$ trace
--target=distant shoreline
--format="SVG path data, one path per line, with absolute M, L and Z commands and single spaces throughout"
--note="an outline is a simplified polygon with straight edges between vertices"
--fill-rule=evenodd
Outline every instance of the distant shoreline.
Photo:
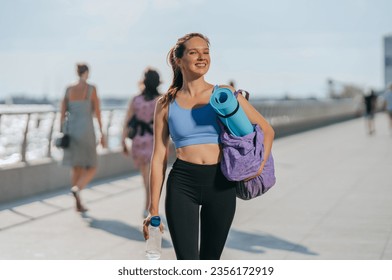
M 45 98 L 43 99 L 39 99 L 20 97 L 15 97 L 7 100 L 0 100 L 0 106 L 24 106 L 28 105 L 41 106 L 53 106 L 53 110 L 54 109 L 58 108 L 60 104 L 60 100 L 50 100 Z M 123 98 L 101 98 L 101 106 L 104 108 L 126 108 L 127 105 L 129 101 L 129 99 Z

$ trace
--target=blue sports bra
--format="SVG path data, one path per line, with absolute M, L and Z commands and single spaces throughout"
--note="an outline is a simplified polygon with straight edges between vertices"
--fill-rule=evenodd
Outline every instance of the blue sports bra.
M 176 148 L 192 145 L 213 143 L 216 144 L 220 143 L 219 135 L 220 133 L 220 128 L 218 122 L 216 113 L 209 103 L 203 106 L 193 109 L 185 109 L 179 106 L 175 100 L 169 104 L 168 123 L 170 134 Z

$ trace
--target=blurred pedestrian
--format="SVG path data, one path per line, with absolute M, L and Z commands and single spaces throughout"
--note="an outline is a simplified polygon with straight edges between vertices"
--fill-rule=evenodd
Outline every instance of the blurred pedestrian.
M 160 84 L 160 77 L 157 71 L 152 69 L 146 69 L 143 77 L 141 93 L 133 98 L 130 103 L 127 111 L 124 123 L 122 141 L 123 151 L 125 154 L 129 154 L 126 138 L 128 137 L 129 125 L 134 126 L 131 128 L 135 134 L 131 136 L 132 140 L 131 153 L 135 167 L 138 168 L 142 176 L 146 195 L 143 215 L 145 218 L 148 214 L 149 196 L 149 175 L 150 163 L 153 147 L 153 128 L 154 110 L 156 105 L 157 99 L 160 95 L 158 88 Z
M 72 166 L 71 177 L 72 184 L 71 191 L 75 199 L 77 211 L 82 212 L 88 211 L 81 201 L 80 193 L 93 178 L 96 172 L 97 162 L 96 141 L 96 137 L 94 129 L 93 117 L 96 117 L 101 135 L 100 142 L 103 147 L 105 146 L 105 140 L 102 128 L 100 102 L 97 93 L 96 87 L 87 82 L 89 75 L 89 67 L 85 64 L 77 64 L 77 73 L 79 77 L 79 81 L 75 84 L 69 86 L 66 90 L 65 95 L 61 103 L 61 129 L 66 131 L 70 137 L 70 143 L 69 147 L 64 149 L 63 165 Z
M 385 101 L 384 106 L 386 110 L 387 116 L 388 114 L 390 132 L 392 135 L 392 82 L 387 89 L 384 95 L 384 97 Z
M 367 129 L 369 135 L 371 135 L 376 132 L 375 131 L 375 126 L 374 117 L 376 109 L 376 101 L 377 97 L 374 90 L 372 88 L 369 93 L 370 94 L 368 94 L 364 96 L 365 114 Z
M 150 180 L 151 184 L 150 197 L 149 216 L 144 220 L 143 231 L 145 239 L 149 239 L 148 226 L 152 216 L 159 216 L 159 203 L 166 172 L 169 142 L 169 136 L 173 140 L 176 150 L 177 158 L 169 174 L 166 187 L 165 211 L 169 229 L 177 259 L 219 259 L 223 250 L 234 217 L 236 206 L 236 199 L 235 182 L 228 181 L 221 172 L 220 163 L 222 152 L 219 139 L 220 129 L 215 112 L 209 102 L 213 91 L 214 85 L 205 81 L 205 76 L 210 66 L 209 39 L 199 33 L 190 33 L 179 39 L 174 47 L 170 50 L 168 58 L 173 70 L 173 81 L 167 92 L 157 103 L 154 121 L 154 147 L 151 164 Z M 260 174 L 271 151 L 274 134 L 273 129 L 258 111 L 239 93 L 238 101 L 252 123 L 258 124 L 263 129 L 265 137 L 264 144 L 265 149 L 264 160 L 259 169 Z M 234 88 L 222 85 L 227 88 L 234 92 Z

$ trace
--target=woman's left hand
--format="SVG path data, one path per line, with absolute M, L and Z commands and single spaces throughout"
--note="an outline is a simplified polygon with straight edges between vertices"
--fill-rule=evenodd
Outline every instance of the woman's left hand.
M 100 141 L 101 146 L 104 148 L 106 148 L 106 139 L 104 134 L 102 132 L 101 136 Z
M 265 164 L 265 160 L 263 160 L 261 165 L 258 171 L 255 175 L 248 178 L 243 181 L 248 181 L 259 176 L 262 172 Z

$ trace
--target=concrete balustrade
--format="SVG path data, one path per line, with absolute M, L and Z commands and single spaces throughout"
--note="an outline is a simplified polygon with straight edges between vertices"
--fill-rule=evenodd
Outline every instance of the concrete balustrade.
M 0 166 L 0 203 L 8 202 L 36 194 L 57 190 L 70 187 L 70 168 L 63 167 L 52 156 L 52 136 L 58 114 L 52 110 L 53 117 L 47 141 L 48 145 L 47 158 L 31 161 L 27 160 L 26 156 L 29 140 L 28 136 L 31 131 L 29 123 L 33 115 L 41 112 L 23 112 L 28 115 L 21 149 L 21 162 Z M 278 137 L 353 118 L 360 116 L 362 109 L 360 100 L 351 99 L 339 100 L 310 100 L 266 101 L 255 99 L 250 102 L 260 111 L 273 126 Z M 135 172 L 131 158 L 123 155 L 120 147 L 111 147 L 113 148 L 100 151 L 98 158 L 98 170 L 95 179 L 109 178 L 115 176 Z M 114 110 L 110 110 L 103 114 L 108 117 L 104 121 L 107 133 L 111 130 L 112 125 L 117 125 L 112 122 Z M 171 158 L 174 159 L 174 149 L 171 147 Z M 120 137 L 120 133 L 116 135 L 109 135 L 109 137 Z M 0 121 L 2 116 L 8 113 L 0 113 Z
M 29 163 L 21 162 L 13 165 L 5 166 L 0 169 L 0 203 L 7 202 L 37 194 L 57 190 L 64 188 L 69 188 L 71 184 L 70 179 L 70 169 L 61 165 L 56 161 L 50 158 L 47 158 Z M 134 169 L 131 157 L 122 155 L 120 151 L 112 151 L 99 154 L 98 161 L 98 170 L 95 179 L 100 179 L 128 173 L 132 172 Z

